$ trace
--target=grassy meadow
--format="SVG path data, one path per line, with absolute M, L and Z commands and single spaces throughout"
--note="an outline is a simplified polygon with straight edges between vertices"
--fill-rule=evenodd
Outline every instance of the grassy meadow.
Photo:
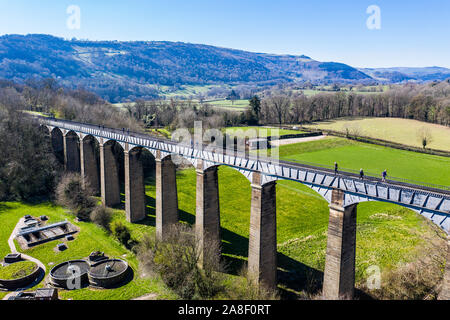
M 297 130 L 293 130 L 281 129 L 270 127 L 253 127 L 228 127 L 223 129 L 223 133 L 235 134 L 241 131 L 240 136 L 246 134 L 250 138 L 259 137 L 263 138 L 265 137 L 278 135 L 280 136 L 305 133 L 304 131 Z
M 417 147 L 422 147 L 421 141 L 418 137 L 418 129 L 426 128 L 430 131 L 433 141 L 427 147 L 441 150 L 450 151 L 450 128 L 444 126 L 410 119 L 394 118 L 356 118 L 350 119 L 344 118 L 342 119 L 319 122 L 304 127 L 307 127 L 345 132 L 346 128 L 355 131 L 360 135 L 381 139 Z
M 296 162 L 310 162 L 322 165 L 332 166 L 336 160 L 340 168 L 346 168 L 359 171 L 360 167 L 364 169 L 366 173 L 373 173 L 380 176 L 382 171 L 387 169 L 388 176 L 401 178 L 424 182 L 449 186 L 450 184 L 450 158 L 418 153 L 358 142 L 342 138 L 328 137 L 318 141 L 313 141 L 282 146 L 278 149 L 272 149 L 278 151 L 281 159 Z

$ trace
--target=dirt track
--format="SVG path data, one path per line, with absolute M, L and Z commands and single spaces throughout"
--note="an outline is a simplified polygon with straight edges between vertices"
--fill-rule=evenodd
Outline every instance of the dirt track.
M 300 138 L 286 139 L 271 141 L 271 145 L 275 147 L 281 146 L 284 145 L 299 143 L 304 142 L 320 140 L 326 137 L 326 136 L 323 135 L 321 136 L 310 137 Z

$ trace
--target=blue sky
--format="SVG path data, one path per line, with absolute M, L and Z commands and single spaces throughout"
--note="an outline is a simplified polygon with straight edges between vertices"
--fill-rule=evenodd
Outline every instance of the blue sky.
M 0 34 L 12 34 L 44 33 L 68 38 L 72 37 L 95 40 L 165 40 L 207 44 L 259 52 L 283 54 L 304 54 L 321 61 L 338 61 L 358 67 L 427 66 L 439 66 L 450 67 L 450 0 L 409 1 L 399 0 L 352 0 L 323 0 L 319 1 L 285 0 L 134 0 L 69 0 L 0 0 Z M 381 30 L 369 30 L 365 21 L 371 16 L 365 12 L 370 5 L 377 5 L 381 11 Z M 78 5 L 81 11 L 80 30 L 72 30 L 67 27 L 68 15 L 66 11 L 69 5 Z

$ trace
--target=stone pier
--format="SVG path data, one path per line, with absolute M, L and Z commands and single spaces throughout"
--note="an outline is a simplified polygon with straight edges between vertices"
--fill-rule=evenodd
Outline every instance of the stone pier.
M 104 144 L 102 140 L 99 145 L 100 151 L 100 170 L 101 192 L 102 202 L 104 206 L 112 207 L 117 205 L 121 203 L 120 194 L 119 168 L 116 157 L 114 153 L 114 144 L 110 143 L 106 143 Z
M 276 289 L 277 283 L 277 247 L 276 224 L 276 181 L 261 185 L 261 173 L 253 171 L 252 188 L 250 227 L 249 245 L 248 268 L 248 273 L 249 279 L 258 285 L 264 285 L 271 289 Z
M 51 143 L 53 151 L 58 161 L 62 164 L 64 164 L 64 137 L 62 133 L 59 129 L 55 129 L 50 133 L 51 139 Z
M 447 238 L 447 256 L 446 265 L 442 287 L 439 297 L 439 300 L 450 300 L 450 235 L 448 235 Z
M 327 245 L 324 276 L 323 291 L 323 298 L 329 300 L 348 299 L 352 299 L 354 295 L 355 269 L 356 243 L 357 204 L 352 205 L 347 207 L 343 207 L 344 201 L 344 192 L 340 190 L 332 190 L 332 200 L 329 206 L 330 210 Z
M 158 150 L 156 158 L 156 235 L 157 239 L 162 240 L 164 239 L 164 235 L 169 231 L 170 227 L 178 222 L 178 202 L 177 193 L 176 170 L 175 164 L 172 161 L 171 156 L 168 156 L 162 159 L 161 152 Z
M 218 250 L 220 255 L 220 245 L 221 241 L 220 232 L 220 212 L 219 197 L 218 174 L 218 167 L 213 167 L 203 170 L 203 160 L 198 160 L 197 173 L 196 196 L 196 218 L 195 227 L 196 237 L 200 250 L 200 264 L 203 264 L 203 256 L 207 249 L 212 245 L 214 249 Z
M 125 151 L 124 155 L 125 175 L 125 204 L 127 221 L 134 223 L 145 219 L 146 215 L 145 185 L 144 180 L 144 171 L 141 156 L 141 149 L 134 149 L 130 151 Z
M 100 194 L 100 186 L 99 167 L 97 159 L 95 139 L 91 136 L 88 136 L 81 139 L 80 146 L 81 174 L 83 181 L 83 186 L 89 185 L 95 195 Z
M 79 139 L 77 135 L 70 131 L 65 133 L 63 137 L 64 159 L 64 165 L 66 171 L 76 173 L 80 173 L 80 158 L 79 143 Z

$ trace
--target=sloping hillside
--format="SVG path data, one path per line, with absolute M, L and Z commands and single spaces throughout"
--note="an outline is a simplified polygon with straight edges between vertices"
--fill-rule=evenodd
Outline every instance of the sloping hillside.
M 190 84 L 235 84 L 239 83 L 270 84 L 299 80 L 320 81 L 357 81 L 372 80 L 369 76 L 345 64 L 330 62 L 319 62 L 305 56 L 275 55 L 249 52 L 203 45 L 168 42 L 148 42 L 86 41 L 76 40 L 68 41 L 48 35 L 8 35 L 0 37 L 0 77 L 20 82 L 33 77 L 56 77 L 64 84 L 70 87 L 82 86 L 112 100 L 119 98 L 145 97 L 150 98 L 158 93 L 149 84 L 169 85 Z

